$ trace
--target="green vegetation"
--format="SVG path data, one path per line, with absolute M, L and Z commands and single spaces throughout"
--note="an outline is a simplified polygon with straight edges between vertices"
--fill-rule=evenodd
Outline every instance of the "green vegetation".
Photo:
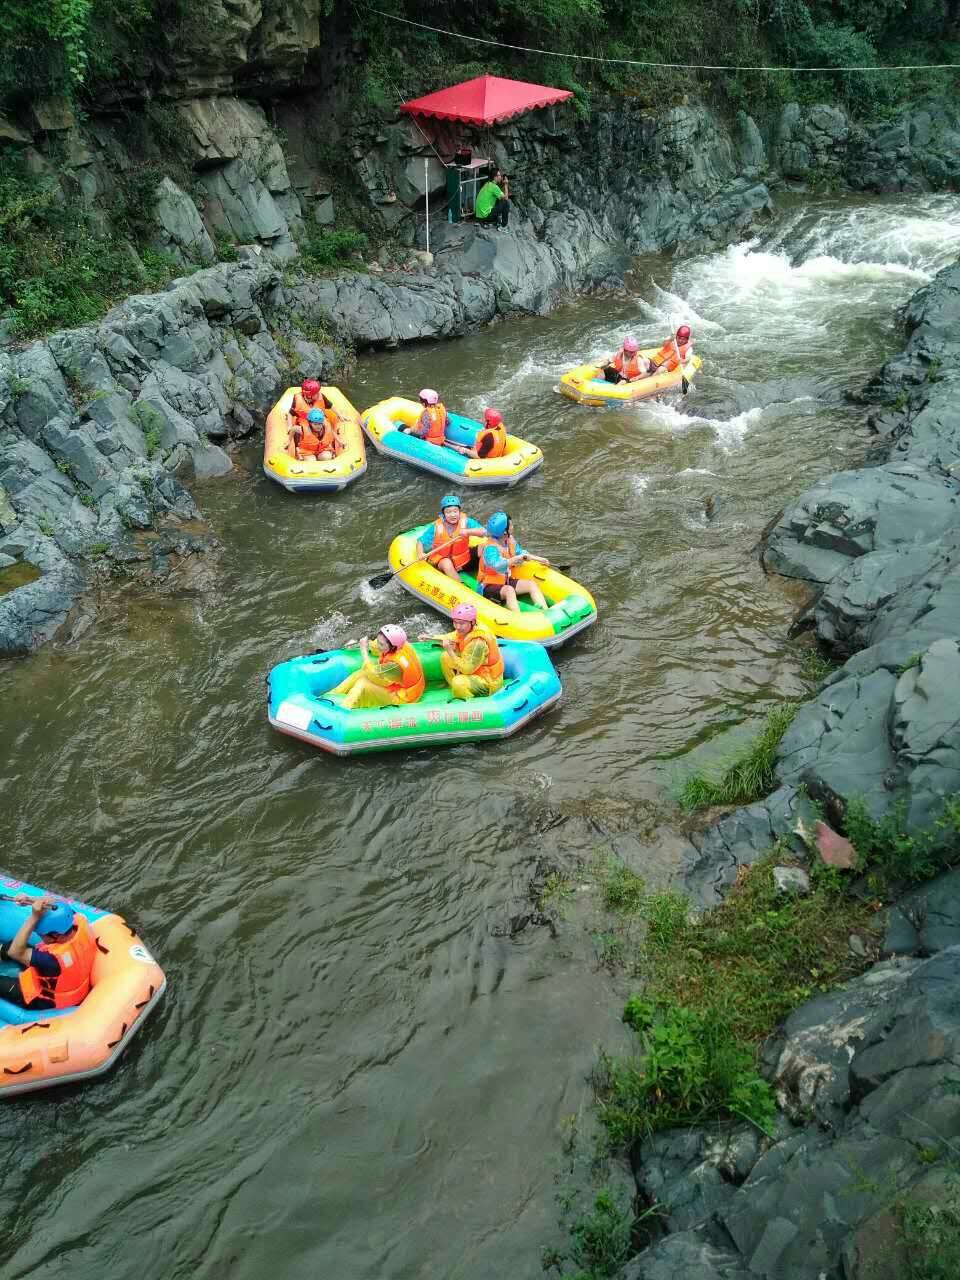
M 872 819 L 861 799 L 855 799 L 850 802 L 844 815 L 844 832 L 858 853 L 858 872 L 865 872 L 872 889 L 884 895 L 893 887 L 927 880 L 960 860 L 960 793 L 946 798 L 941 815 L 929 828 L 907 831 L 905 803 L 895 804 L 881 819 Z
M 367 248 L 369 242 L 366 233 L 353 229 L 343 229 L 325 233 L 306 241 L 301 247 L 301 262 L 304 270 L 311 274 L 321 274 L 325 271 L 349 261 L 353 257 Z
M 618 859 L 611 856 L 599 867 L 604 906 L 610 911 L 623 916 L 634 916 L 640 913 L 647 898 L 644 880 Z
M 562 1218 L 568 1229 L 570 1242 L 566 1251 L 546 1250 L 542 1258 L 543 1271 L 564 1274 L 564 1266 L 569 1263 L 576 1271 L 565 1273 L 577 1280 L 603 1280 L 615 1276 L 634 1251 L 635 1217 L 627 1193 L 618 1193 L 605 1189 L 597 1194 L 590 1210 L 577 1212 L 571 1202 L 564 1203 Z
M 901 1238 L 903 1246 L 902 1255 L 905 1267 L 904 1280 L 955 1280 L 960 1274 L 960 1199 L 954 1194 L 947 1202 L 934 1205 L 907 1201 L 901 1209 Z
M 567 904 L 574 898 L 574 887 L 569 879 L 556 870 L 547 875 L 537 895 L 537 906 L 540 911 L 553 913 L 563 918 L 565 914 Z
M 718 779 L 698 771 L 682 781 L 678 789 L 678 801 L 686 810 L 694 810 L 714 805 L 734 805 L 749 804 L 770 792 L 774 784 L 774 772 L 777 749 L 782 738 L 797 712 L 798 704 L 781 703 L 772 708 L 757 739 L 744 751 L 732 760 Z
M 586 51 L 610 59 L 638 59 L 674 64 L 784 65 L 822 67 L 956 61 L 955 7 L 950 0 L 921 0 L 906 7 L 898 0 L 723 0 L 714 5 L 696 1 L 681 8 L 674 0 L 551 0 L 500 0 L 497 4 L 457 10 L 433 10 L 429 20 L 440 27 L 496 41 L 573 53 Z M 856 110 L 879 112 L 926 92 L 950 93 L 957 77 L 950 72 L 868 74 L 704 73 L 576 61 L 474 45 L 396 24 L 369 12 L 365 16 L 369 53 L 359 84 L 362 104 L 381 110 L 395 107 L 398 101 L 486 71 L 516 76 L 522 59 L 524 78 L 571 89 L 580 114 L 589 113 L 594 96 L 607 92 L 627 93 L 650 106 L 678 101 L 686 91 L 706 91 L 728 107 L 752 110 L 794 99 L 807 103 L 843 101 Z M 385 0 L 378 8 L 414 20 L 422 20 L 422 9 L 412 0 Z
M 837 668 L 839 664 L 824 654 L 817 648 L 810 647 L 803 650 L 800 661 L 800 674 L 802 678 L 812 683 L 821 683 Z
M 148 459 L 153 458 L 160 448 L 161 444 L 161 431 L 160 426 L 154 423 L 148 426 L 144 431 L 144 441 Z
M 108 241 L 93 234 L 80 207 L 64 203 L 59 186 L 52 180 L 35 177 L 27 171 L 22 157 L 11 150 L 0 152 L 0 308 L 9 308 L 15 334 L 30 338 L 57 328 L 78 326 L 95 321 L 116 301 L 137 289 L 157 289 L 173 275 L 176 265 L 156 252 L 146 252 L 140 257 L 122 242 Z M 132 232 L 145 216 L 142 206 L 131 205 L 120 222 Z
M 773 855 L 744 875 L 725 901 L 694 923 L 690 920 L 688 902 L 680 895 L 663 893 L 647 897 L 641 911 L 648 924 L 645 941 L 635 958 L 635 973 L 644 978 L 643 992 L 629 1000 L 622 1016 L 639 1037 L 637 1054 L 625 1060 L 602 1056 L 596 1080 L 601 1118 L 611 1144 L 619 1149 L 655 1130 L 727 1116 L 747 1118 L 766 1131 L 775 1113 L 772 1092 L 756 1071 L 757 1046 L 792 1008 L 819 990 L 827 990 L 865 966 L 865 961 L 852 956 L 847 942 L 851 933 L 871 933 L 876 919 L 872 905 L 846 898 L 830 879 L 816 882 L 809 896 L 785 898 L 776 893 Z

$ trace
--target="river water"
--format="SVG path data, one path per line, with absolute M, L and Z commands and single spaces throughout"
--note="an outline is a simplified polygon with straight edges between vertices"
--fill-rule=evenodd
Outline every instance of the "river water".
M 80 639 L 0 668 L 3 867 L 125 913 L 168 969 L 169 993 L 115 1072 L 98 1084 L 10 1102 L 0 1112 L 0 1270 L 5 1278 L 155 1280 L 229 1274 L 233 1280 L 408 1280 L 538 1276 L 540 1246 L 555 1232 L 554 1178 L 566 1118 L 584 1108 L 594 1045 L 615 1035 L 617 1007 L 578 930 L 528 929 L 513 938 L 501 926 L 541 856 L 590 859 L 605 839 L 631 841 L 634 853 L 666 817 L 679 758 L 712 735 L 757 717 L 773 700 L 804 695 L 797 649 L 785 637 L 794 602 L 761 574 L 752 550 L 766 521 L 813 480 L 862 453 L 864 412 L 844 400 L 899 344 L 894 309 L 960 250 L 960 200 L 941 197 L 798 206 L 782 213 L 763 239 L 699 259 L 641 259 L 622 297 L 573 301 L 550 317 L 518 319 L 462 340 L 362 359 L 345 388 L 357 406 L 429 383 L 468 414 L 495 402 L 512 428 L 543 446 L 546 466 L 506 499 L 524 544 L 573 566 L 599 602 L 600 624 L 556 655 L 566 694 L 558 710 L 505 744 L 338 761 L 269 731 L 262 678 L 272 663 L 396 620 L 418 631 L 429 615 L 399 588 L 365 589 L 394 532 L 433 514 L 441 483 L 373 455 L 368 476 L 339 497 L 291 497 L 264 479 L 252 445 L 235 474 L 197 494 L 224 547 L 214 588 L 164 597 L 124 590 Z M 570 404 L 554 391 L 563 369 L 613 349 L 626 332 L 655 341 L 681 320 L 691 323 L 707 368 L 687 403 L 601 411 Z M 654 845 L 649 872 L 661 880 L 672 868 Z M 499 500 L 480 493 L 467 509 L 487 515 Z

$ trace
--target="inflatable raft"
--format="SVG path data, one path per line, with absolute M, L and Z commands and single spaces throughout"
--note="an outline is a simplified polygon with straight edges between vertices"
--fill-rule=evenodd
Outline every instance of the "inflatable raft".
M 434 445 L 400 431 L 397 427 L 413 425 L 424 411 L 418 403 L 399 397 L 391 397 L 365 410 L 361 420 L 367 435 L 380 453 L 456 482 L 457 488 L 511 486 L 538 469 L 543 464 L 543 455 L 538 447 L 508 433 L 506 452 L 499 458 L 472 458 L 447 447 Z M 457 443 L 472 447 L 483 425 L 472 419 L 449 412 L 446 435 Z
M 493 631 L 498 638 L 533 641 L 550 648 L 560 645 L 597 621 L 597 607 L 591 594 L 576 582 L 554 569 L 535 562 L 524 562 L 515 567 L 518 579 L 535 578 L 548 602 L 548 609 L 542 610 L 521 599 L 520 612 L 514 612 L 499 603 L 488 600 L 479 593 L 475 577 L 462 572 L 458 583 L 427 562 L 411 563 L 417 559 L 417 539 L 430 526 L 422 525 L 396 537 L 389 548 L 388 559 L 403 586 L 421 600 L 448 616 L 458 603 L 470 603 L 476 606 L 479 621 Z
M 657 373 L 649 377 L 632 382 L 610 383 L 604 378 L 601 368 L 595 365 L 583 365 L 569 371 L 561 377 L 559 385 L 562 394 L 580 403 L 595 406 L 629 403 L 661 395 L 680 387 L 683 376 L 691 383 L 702 365 L 701 357 L 694 355 L 685 365 L 672 372 Z M 659 347 L 641 350 L 642 355 L 648 358 L 656 357 Z
M 131 928 L 116 914 L 53 894 L 89 920 L 98 949 L 92 972 L 92 988 L 80 1007 L 30 1012 L 0 997 L 0 1098 L 98 1076 L 112 1066 L 160 998 L 166 986 L 166 976 Z M 28 915 L 28 909 L 0 897 L 0 940 L 9 944 Z M 25 893 L 33 897 L 49 892 L 0 873 L 0 895 Z M 0 972 L 14 976 L 22 970 L 11 962 L 2 962 Z M 31 944 L 38 945 L 42 939 L 33 934 Z
M 287 411 L 299 387 L 289 387 L 267 416 L 265 428 L 263 468 L 266 475 L 292 492 L 323 492 L 340 490 L 360 477 L 366 470 L 366 452 L 358 412 L 338 388 L 325 385 L 322 390 L 341 420 L 340 433 L 346 447 L 336 458 L 325 460 L 312 459 L 299 461 L 288 452 L 287 443 L 290 422 Z
M 268 677 L 268 718 L 274 729 L 341 756 L 380 750 L 442 745 L 509 737 L 555 704 L 562 694 L 560 680 L 546 650 L 540 645 L 506 643 L 500 646 L 505 668 L 503 688 L 494 695 L 462 701 L 452 696 L 441 672 L 441 647 L 427 643 L 414 643 L 423 665 L 427 688 L 419 702 L 396 707 L 347 710 L 325 695 L 362 664 L 358 649 L 332 651 L 290 660 L 273 668 Z

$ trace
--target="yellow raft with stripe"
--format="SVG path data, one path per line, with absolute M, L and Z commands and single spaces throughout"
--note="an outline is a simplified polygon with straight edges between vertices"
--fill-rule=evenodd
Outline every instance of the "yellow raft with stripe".
M 675 371 L 660 373 L 632 382 L 608 383 L 604 377 L 601 368 L 595 365 L 581 365 L 569 371 L 561 377 L 559 385 L 562 394 L 579 403 L 595 406 L 610 404 L 626 404 L 661 395 L 680 386 L 683 376 L 691 383 L 702 366 L 702 359 L 694 354 L 686 363 Z M 649 359 L 655 358 L 661 348 L 643 349 L 640 354 Z
M 439 446 L 400 431 L 398 427 L 416 424 L 423 411 L 421 404 L 395 395 L 363 411 L 362 423 L 371 441 L 380 453 L 448 479 L 458 488 L 511 486 L 543 465 L 543 454 L 537 446 L 508 433 L 505 453 L 499 458 L 472 458 L 445 446 Z M 446 436 L 455 443 L 472 447 L 482 427 L 481 423 L 448 410 Z
M 367 468 L 365 445 L 358 411 L 336 386 L 323 386 L 322 390 L 340 419 L 340 435 L 345 447 L 337 457 L 328 460 L 306 459 L 300 462 L 289 452 L 287 445 L 290 422 L 287 411 L 299 387 L 288 387 L 270 412 L 265 425 L 263 468 L 266 475 L 292 492 L 324 492 L 340 490 L 360 477 Z
M 536 562 L 522 562 L 512 570 L 518 579 L 535 578 L 548 602 L 548 608 L 542 611 L 522 597 L 518 613 L 501 604 L 487 599 L 478 591 L 475 577 L 463 572 L 457 582 L 426 561 L 417 563 L 417 540 L 431 526 L 421 525 L 397 536 L 389 547 L 388 560 L 405 589 L 438 611 L 449 616 L 456 605 L 466 602 L 475 605 L 479 622 L 489 628 L 497 637 L 516 640 L 535 641 L 548 648 L 560 645 L 597 621 L 597 606 L 591 594 L 575 581 L 552 568 Z M 471 546 L 476 545 L 481 539 L 471 538 Z

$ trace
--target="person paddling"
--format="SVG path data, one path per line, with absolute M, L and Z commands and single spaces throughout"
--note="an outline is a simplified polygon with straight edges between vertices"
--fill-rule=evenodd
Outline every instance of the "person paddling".
M 678 327 L 674 336 L 665 341 L 653 359 L 651 372 L 673 372 L 688 362 L 693 353 L 693 341 L 690 327 L 684 324 Z
M 30 913 L 8 946 L 0 945 L 0 961 L 10 959 L 22 968 L 17 976 L 0 975 L 0 997 L 28 1010 L 43 1010 L 69 1008 L 79 1006 L 90 991 L 92 967 L 97 954 L 97 945 L 86 917 L 73 911 L 69 905 L 46 895 L 35 899 L 21 893 L 16 899 L 18 905 L 30 908 Z M 43 941 L 35 947 L 29 941 L 32 933 L 38 933 Z
M 460 602 L 452 611 L 454 631 L 440 636 L 421 634 L 419 640 L 438 642 L 443 646 L 441 665 L 444 676 L 454 697 L 465 700 L 476 697 L 490 696 L 503 686 L 504 663 L 495 637 L 487 628 L 477 624 L 477 612 L 474 605 Z
M 484 598 L 505 604 L 512 611 L 520 611 L 518 596 L 529 596 L 535 606 L 545 610 L 548 605 L 537 583 L 532 579 L 519 579 L 511 574 L 511 568 L 525 560 L 533 559 L 519 545 L 513 535 L 513 524 L 507 513 L 498 510 L 489 517 L 486 526 L 489 537 L 481 545 L 477 578 Z M 548 566 L 548 561 L 538 557 L 538 562 Z
M 485 536 L 487 531 L 483 525 L 463 512 L 460 497 L 449 493 L 441 499 L 439 518 L 420 535 L 417 544 L 417 558 L 427 558 L 428 562 L 456 581 L 460 581 L 460 572 L 476 573 L 478 550 L 470 545 L 470 535 Z

